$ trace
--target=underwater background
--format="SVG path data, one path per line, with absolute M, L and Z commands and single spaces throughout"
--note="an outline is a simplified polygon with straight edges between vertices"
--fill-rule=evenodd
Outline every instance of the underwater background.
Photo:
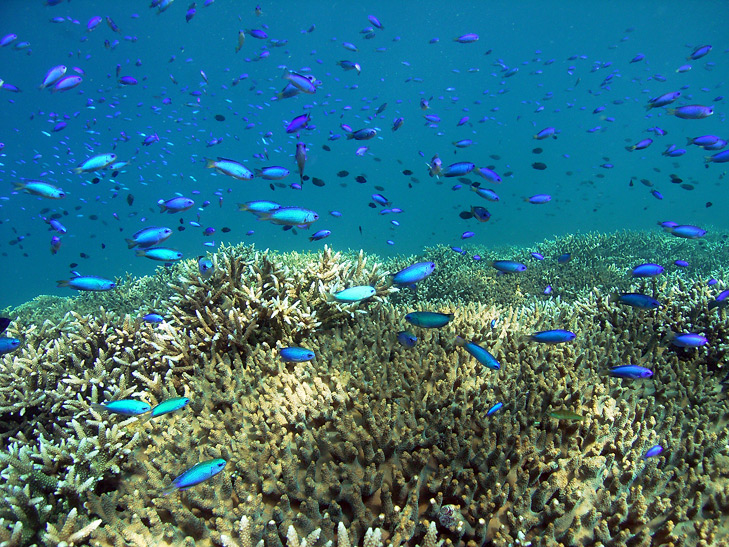
M 0 5 L 0 253 L 6 280 L 0 301 L 0 412 L 0 546 L 61 545 L 469 545 L 709 546 L 729 544 L 729 408 L 726 395 L 729 197 L 725 189 L 729 10 L 724 2 L 461 2 L 317 2 L 4 0 Z

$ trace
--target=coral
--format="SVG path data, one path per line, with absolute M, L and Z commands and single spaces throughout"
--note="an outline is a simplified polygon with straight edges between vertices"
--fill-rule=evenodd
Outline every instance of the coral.
M 87 541 L 94 545 L 333 545 L 655 545 L 709 545 L 729 541 L 724 515 L 729 511 L 729 410 L 719 382 L 726 376 L 729 327 L 724 310 L 707 308 L 724 283 L 708 288 L 704 278 L 728 273 L 715 259 L 686 253 L 699 276 L 678 270 L 649 283 L 664 306 L 647 312 L 615 304 L 612 294 L 618 290 L 640 290 L 644 284 L 625 275 L 635 263 L 669 255 L 678 243 L 658 237 L 632 249 L 628 237 L 585 235 L 543 244 L 555 252 L 573 249 L 572 272 L 550 264 L 573 287 L 552 298 L 536 293 L 543 277 L 496 276 L 485 264 L 467 262 L 452 251 L 416 292 L 392 288 L 387 274 L 430 255 L 382 263 L 361 253 L 279 254 L 225 246 L 214 256 L 215 274 L 204 281 L 191 260 L 178 265 L 169 281 L 172 296 L 159 302 L 166 321 L 156 326 L 139 321 L 139 311 L 68 312 L 58 321 L 13 322 L 8 331 L 24 340 L 22 348 L 0 360 L 0 421 L 2 493 L 0 541 L 15 545 Z M 99 414 L 90 404 L 131 396 L 154 404 L 176 395 L 191 397 L 184 410 L 147 421 Z M 396 333 L 406 327 L 403 315 L 416 308 L 454 313 L 454 318 L 444 329 L 417 329 L 418 345 L 407 349 L 396 342 Z M 159 492 L 185 469 L 212 457 L 229 461 L 223 473 L 188 490 L 163 496 Z M 487 370 L 455 343 L 456 334 L 484 346 L 501 362 L 500 371 Z M 345 287 L 370 283 L 378 292 L 371 301 L 343 305 L 327 296 Z M 553 327 L 576 331 L 576 341 L 557 345 L 536 345 L 526 335 Z M 656 373 L 649 381 L 610 378 L 608 368 L 629 363 L 648 366 Z M 710 340 L 707 346 L 685 350 L 667 344 L 669 332 L 698 331 Z M 283 363 L 277 348 L 301 344 L 317 353 L 313 362 Z M 613 264 L 586 266 L 588 254 L 622 254 Z M 564 408 L 585 416 L 583 421 L 557 420 L 548 414 Z M 666 449 L 660 456 L 643 460 L 647 448 L 659 443 Z M 485 413 L 498 400 L 505 406 L 491 417 Z

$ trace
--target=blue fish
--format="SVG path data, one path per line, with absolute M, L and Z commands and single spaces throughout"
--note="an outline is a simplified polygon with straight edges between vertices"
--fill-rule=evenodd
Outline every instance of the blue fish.
M 624 365 L 620 366 L 614 367 L 609 370 L 609 374 L 614 377 L 635 379 L 644 378 L 649 378 L 653 376 L 653 372 L 647 368 L 635 365 Z
M 152 408 L 149 415 L 149 419 L 182 409 L 190 403 L 190 399 L 186 397 L 176 397 L 164 401 Z
M 287 362 L 304 362 L 312 360 L 315 358 L 315 353 L 311 350 L 300 347 L 288 347 L 280 349 L 279 353 L 282 359 Z
M 11 352 L 17 349 L 20 345 L 20 340 L 16 338 L 2 337 L 0 340 L 0 355 Z
M 660 445 L 654 445 L 654 446 L 647 450 L 644 456 L 644 460 L 658 455 L 663 451 L 663 447 Z
M 551 330 L 541 331 L 531 334 L 529 338 L 533 341 L 548 344 L 554 344 L 568 342 L 574 340 L 576 336 L 573 332 L 561 329 Z
M 147 322 L 152 323 L 161 323 L 164 319 L 162 315 L 158 313 L 154 312 L 152 312 L 143 316 L 142 319 Z
M 137 416 L 150 411 L 151 407 L 148 403 L 132 399 L 123 399 L 101 404 L 93 403 L 89 406 L 98 411 L 103 411 L 126 416 Z
M 625 304 L 640 309 L 656 309 L 661 307 L 660 302 L 653 298 L 647 295 L 636 293 L 624 293 L 619 295 L 618 300 L 621 304 Z
M 414 348 L 417 342 L 417 337 L 409 331 L 400 331 L 397 335 L 397 340 L 403 347 L 408 348 Z
M 433 273 L 435 266 L 435 262 L 420 262 L 405 268 L 393 275 L 393 284 L 404 286 L 412 286 L 416 283 L 423 280 Z
M 516 273 L 526 271 L 527 266 L 522 263 L 517 262 L 508 260 L 496 260 L 491 262 L 488 264 L 501 272 L 506 273 Z
M 486 414 L 487 416 L 491 416 L 497 412 L 503 407 L 503 403 L 502 402 L 498 402 L 489 408 Z
M 461 347 L 462 347 L 478 361 L 482 365 L 492 370 L 500 370 L 500 364 L 494 356 L 484 348 L 472 342 L 468 342 L 459 335 L 456 339 L 456 344 Z
M 436 312 L 420 311 L 408 313 L 405 317 L 406 321 L 416 326 L 423 328 L 439 328 L 444 326 L 452 320 L 454 316 L 453 314 L 447 314 Z
M 227 463 L 225 459 L 219 458 L 198 463 L 174 479 L 171 484 L 162 490 L 162 495 L 167 495 L 177 490 L 184 491 L 191 487 L 211 478 L 223 470 Z

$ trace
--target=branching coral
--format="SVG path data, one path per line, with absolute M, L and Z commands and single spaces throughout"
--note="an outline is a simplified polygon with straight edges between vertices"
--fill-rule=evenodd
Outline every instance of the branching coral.
M 707 308 L 718 289 L 677 273 L 651 284 L 663 308 L 645 312 L 614 303 L 615 290 L 641 290 L 641 282 L 622 278 L 620 286 L 590 287 L 591 279 L 612 274 L 587 272 L 576 290 L 550 300 L 526 290 L 528 278 L 485 276 L 520 292 L 516 303 L 460 290 L 470 274 L 446 262 L 416 293 L 392 289 L 386 274 L 408 264 L 391 263 L 385 268 L 362 254 L 345 256 L 327 249 L 316 255 L 258 253 L 247 247 L 225 247 L 215 257 L 215 274 L 204 281 L 191 262 L 178 265 L 161 325 L 152 325 L 101 309 L 92 314 L 67 313 L 61 321 L 10 327 L 11 336 L 23 334 L 23 349 L 3 357 L 0 372 L 0 407 L 5 454 L 0 456 L 2 541 L 13 544 L 89 541 L 101 545 L 268 545 L 438 545 L 440 540 L 457 545 L 709 545 L 729 538 L 724 516 L 729 509 L 729 414 L 719 381 L 724 377 L 729 329 L 724 310 Z M 183 395 L 192 399 L 187 409 L 147 421 L 98 414 L 90 403 L 133 397 L 152 403 Z M 443 329 L 419 329 L 415 348 L 398 345 L 396 336 L 417 301 L 417 308 L 453 313 L 455 318 Z M 229 461 L 223 473 L 186 491 L 161 496 L 160 491 L 185 469 L 213 457 Z M 361 283 L 376 286 L 377 296 L 368 302 L 346 305 L 332 302 L 328 294 Z M 499 371 L 485 369 L 455 343 L 456 334 L 484 346 L 502 363 Z M 554 328 L 572 329 L 578 337 L 568 344 L 540 345 L 528 339 L 529 333 Z M 650 380 L 619 380 L 606 374 L 612 366 L 631 363 L 649 366 L 655 373 Z M 699 331 L 710 340 L 707 346 L 687 350 L 669 345 L 669 332 Z M 317 353 L 314 362 L 283 363 L 277 348 L 301 344 Z M 597 254 L 593 235 L 553 245 Z M 582 421 L 559 420 L 548 414 L 565 409 L 585 416 Z M 659 442 L 666 449 L 660 456 L 644 460 L 645 451 Z M 505 405 L 496 415 L 485 414 L 496 401 Z

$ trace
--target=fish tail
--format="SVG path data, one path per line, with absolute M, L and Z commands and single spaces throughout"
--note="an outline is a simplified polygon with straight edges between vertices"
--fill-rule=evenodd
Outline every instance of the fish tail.
M 666 113 L 670 115 L 675 115 L 676 113 L 676 109 L 668 109 L 667 108 Z
M 136 254 L 134 255 L 139 256 L 145 256 L 145 251 L 141 249 L 137 249 L 135 252 Z
M 206 168 L 210 169 L 211 168 L 215 168 L 216 166 L 216 160 L 211 159 L 209 158 L 205 158 L 206 164 Z
M 455 344 L 460 347 L 462 347 L 466 345 L 467 343 L 467 341 L 463 338 L 460 336 L 456 336 L 455 340 Z
M 79 174 L 83 173 L 83 169 L 80 167 L 75 167 L 73 170 L 75 174 Z
M 238 206 L 238 210 L 241 211 L 248 211 L 248 206 L 244 203 L 239 203 Z
M 254 176 L 261 176 L 262 174 L 262 170 L 258 168 L 254 168 Z
M 101 404 L 97 403 L 92 403 L 91 402 L 90 407 L 98 412 L 105 412 L 106 410 L 105 406 Z
M 124 240 L 127 242 L 128 246 L 129 250 L 137 245 L 137 242 L 131 239 L 127 238 Z
M 57 287 L 68 287 L 70 284 L 69 280 L 58 280 L 57 283 Z
M 18 191 L 19 190 L 23 190 L 25 187 L 25 183 L 19 182 L 13 182 L 14 188 L 14 190 Z
M 711 156 L 705 156 L 704 159 L 706 164 L 714 162 L 713 161 L 713 157 Z
M 161 495 L 166 496 L 172 493 L 177 490 L 177 487 L 173 484 L 172 484 L 160 490 Z

